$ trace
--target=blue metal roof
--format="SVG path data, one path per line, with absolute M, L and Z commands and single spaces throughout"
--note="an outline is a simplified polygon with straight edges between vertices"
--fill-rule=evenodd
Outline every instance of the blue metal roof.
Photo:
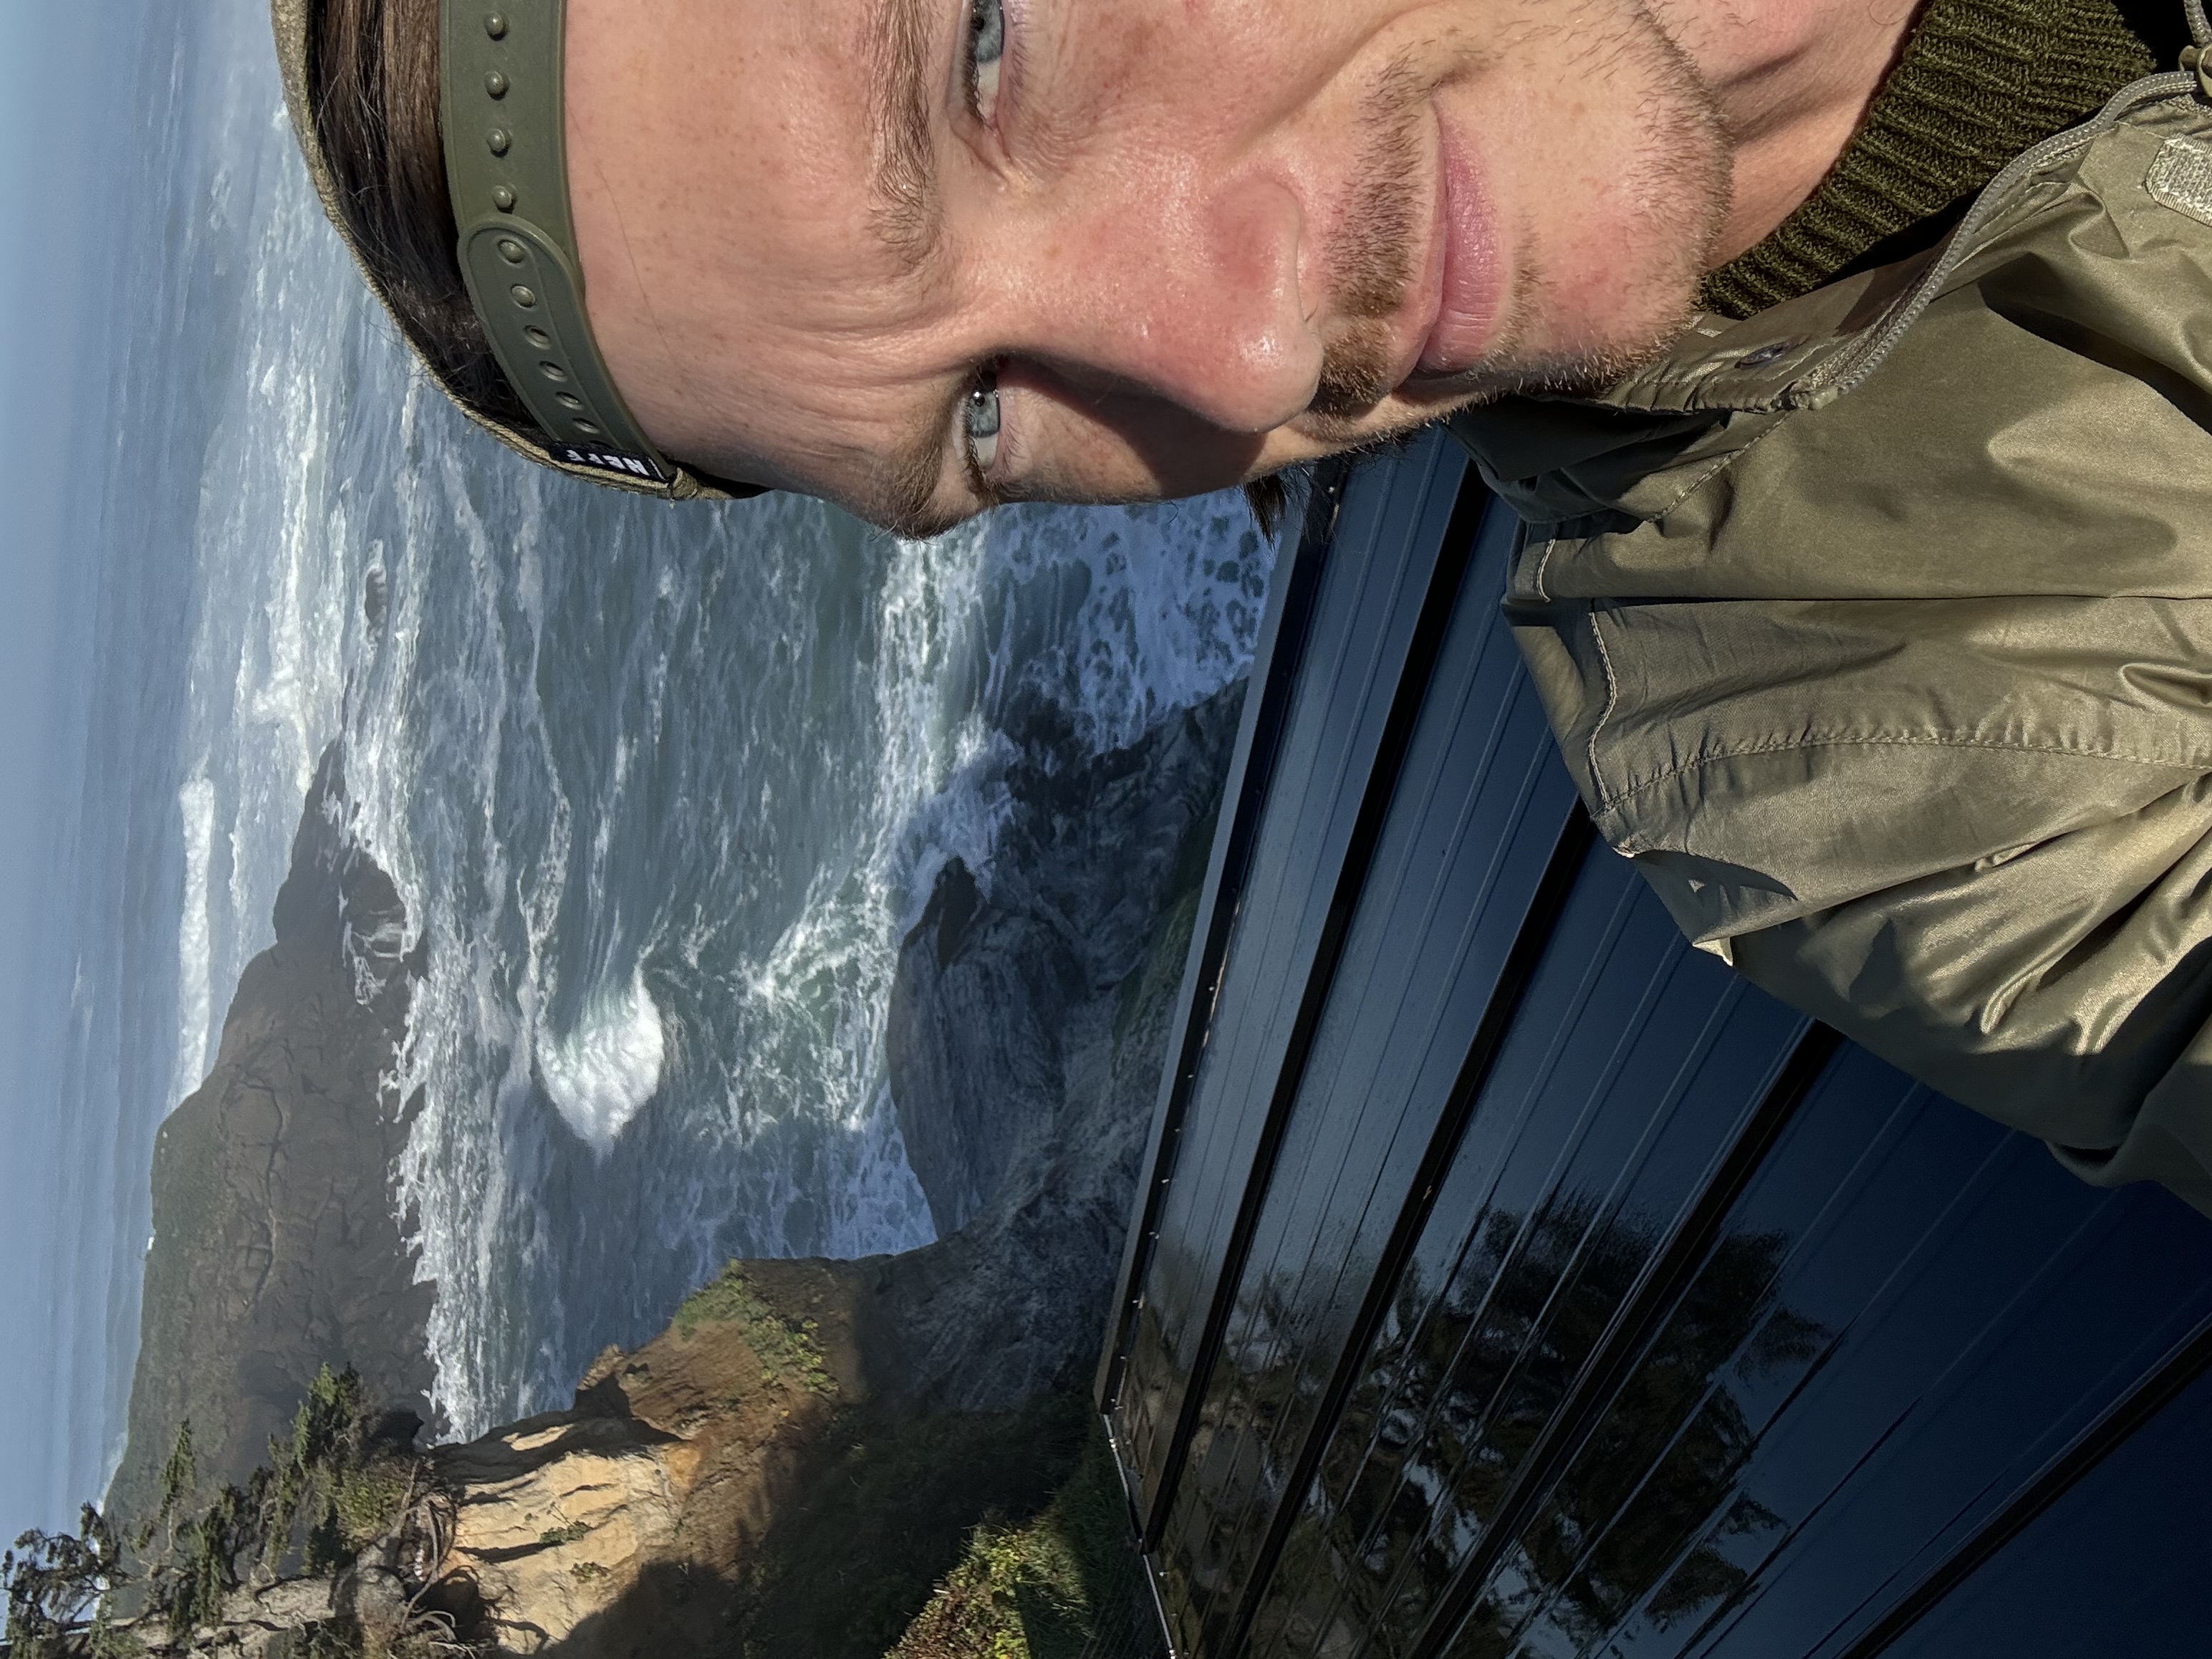
M 2161 1191 L 2081 1186 L 2037 1145 L 1934 1095 L 1690 949 L 1631 866 L 1591 836 L 1498 608 L 1515 526 L 1440 433 L 1321 477 L 1303 548 L 1279 578 L 1217 838 L 1099 1392 L 1177 1654 L 1426 1659 L 1701 1655 L 1749 1659 L 2196 1651 L 2212 1623 L 2212 1565 L 2201 1521 L 2212 1449 L 2212 1226 Z

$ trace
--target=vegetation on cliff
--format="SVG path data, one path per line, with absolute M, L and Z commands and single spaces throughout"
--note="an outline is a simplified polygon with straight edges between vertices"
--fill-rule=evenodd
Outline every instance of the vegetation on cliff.
M 77 1536 L 27 1532 L 0 1561 L 8 1605 L 7 1644 L 13 1659 L 54 1659 L 78 1653 L 106 1659 L 191 1645 L 197 1637 L 226 1625 L 239 1592 L 276 1584 L 287 1576 L 326 1580 L 353 1563 L 367 1546 L 385 1536 L 425 1489 L 425 1464 L 410 1450 L 416 1419 L 380 1416 L 368 1409 L 357 1374 L 325 1366 L 296 1409 L 288 1436 L 270 1438 L 267 1458 L 243 1484 L 222 1483 L 204 1507 L 191 1506 L 198 1474 L 192 1426 L 180 1424 L 161 1469 L 159 1499 L 152 1513 L 127 1532 L 92 1504 L 85 1504 Z M 336 1620 L 321 1646 L 359 1651 L 359 1632 L 344 1631 Z M 452 1632 L 432 1619 L 418 1626 L 423 1646 Z
M 1124 1501 L 1103 1432 L 1092 1421 L 1077 1467 L 1041 1512 L 1024 1524 L 989 1520 L 972 1530 L 959 1565 L 942 1580 L 886 1659 L 1096 1659 L 1099 1656 L 1146 1656 L 1156 1650 L 1141 1564 L 1134 1552 Z M 1062 1407 L 1090 1418 L 1086 1401 L 1062 1401 Z
M 788 1377 L 814 1393 L 829 1393 L 835 1387 L 817 1337 L 820 1322 L 810 1315 L 779 1316 L 756 1293 L 742 1261 L 732 1261 L 713 1280 L 686 1299 L 674 1316 L 672 1327 L 683 1339 L 692 1339 L 702 1324 L 714 1322 L 734 1325 L 762 1362 L 761 1383 L 769 1386 Z

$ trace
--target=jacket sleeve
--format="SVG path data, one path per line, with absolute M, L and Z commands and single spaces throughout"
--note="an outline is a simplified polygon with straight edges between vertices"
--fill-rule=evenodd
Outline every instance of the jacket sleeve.
M 1583 798 L 1609 845 L 1633 860 L 1687 936 L 1766 989 L 1966 1105 L 2050 1142 L 2073 1170 L 2100 1183 L 2154 1178 L 2212 1215 L 2212 601 L 2192 598 L 2027 596 L 1882 601 L 1519 603 L 1508 611 Z

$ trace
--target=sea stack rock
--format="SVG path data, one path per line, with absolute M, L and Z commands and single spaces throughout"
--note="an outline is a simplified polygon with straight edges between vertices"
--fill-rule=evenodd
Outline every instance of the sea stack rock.
M 323 757 L 295 842 L 290 870 L 274 910 L 276 944 L 248 964 L 228 1012 L 216 1063 L 205 1082 L 162 1125 L 152 1176 L 155 1243 L 149 1255 L 125 1455 L 107 1497 L 110 1512 L 132 1517 L 154 1507 L 160 1470 L 181 1422 L 192 1423 L 201 1489 L 244 1480 L 289 1419 L 320 1366 L 355 1366 L 374 1399 L 426 1415 L 432 1372 L 424 1340 L 434 1287 L 416 1282 L 395 1211 L 392 1168 L 404 1145 L 409 1113 L 393 1083 L 419 962 L 401 957 L 405 917 L 397 890 L 346 833 L 341 758 L 335 745 Z
M 872 1342 L 897 1341 L 904 1352 L 876 1361 L 921 1397 L 961 1410 L 1005 1409 L 1090 1367 L 1095 1358 L 1163 1062 L 1167 1020 L 1182 972 L 1243 695 L 1240 681 L 1197 707 L 1177 712 L 1127 749 L 1083 756 L 1056 710 L 1037 709 L 1014 731 L 1022 755 L 1007 776 L 1012 811 L 986 882 L 957 862 L 945 867 L 921 921 L 904 941 L 888 1018 L 890 1085 L 909 1159 L 931 1206 L 940 1242 L 886 1266 L 890 1311 L 870 1328 Z

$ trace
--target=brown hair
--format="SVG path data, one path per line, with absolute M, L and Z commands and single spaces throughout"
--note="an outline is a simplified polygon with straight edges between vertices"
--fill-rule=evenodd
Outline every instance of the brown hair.
M 467 291 L 457 254 L 458 233 L 447 181 L 440 122 L 439 0 L 322 0 L 316 11 L 308 69 L 308 106 L 337 190 L 337 204 L 352 240 L 407 340 L 453 392 L 474 410 L 528 437 L 550 442 L 501 369 Z

